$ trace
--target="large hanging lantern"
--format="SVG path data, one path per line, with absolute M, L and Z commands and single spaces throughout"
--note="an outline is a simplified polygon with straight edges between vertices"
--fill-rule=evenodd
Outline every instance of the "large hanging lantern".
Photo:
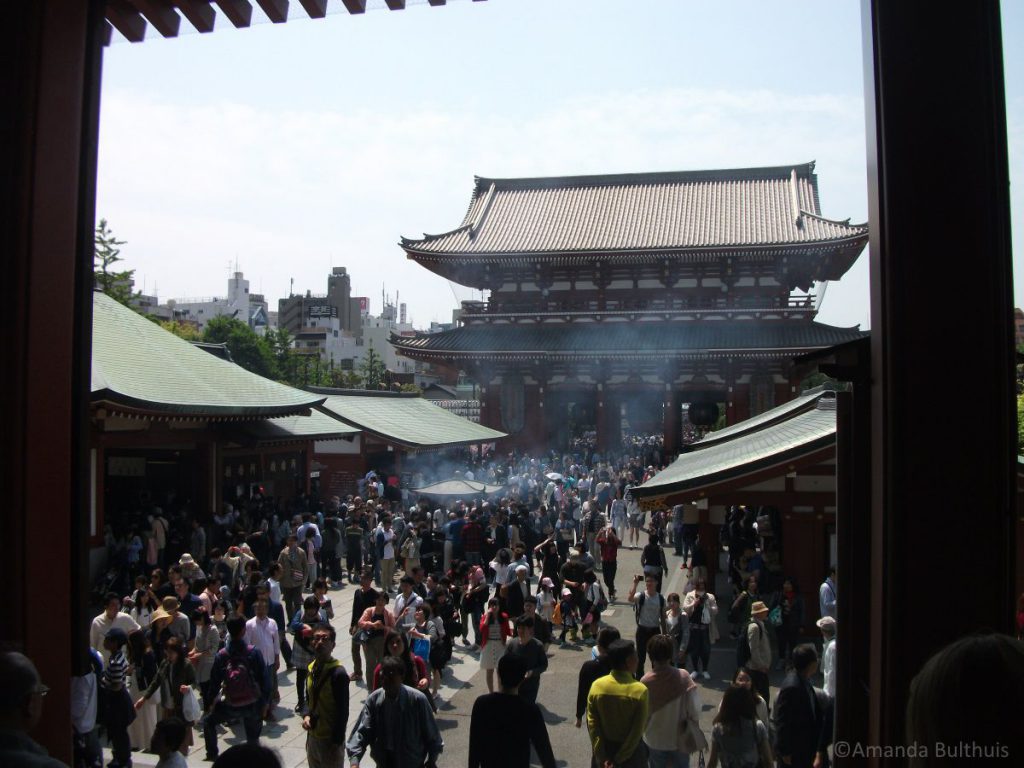
M 709 402 L 690 403 L 688 412 L 689 420 L 694 426 L 703 427 L 710 427 L 717 423 L 719 416 L 719 407 L 717 403 Z

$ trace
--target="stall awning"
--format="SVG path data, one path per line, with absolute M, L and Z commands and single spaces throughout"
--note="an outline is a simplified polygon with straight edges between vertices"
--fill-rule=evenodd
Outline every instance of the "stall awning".
M 506 434 L 474 423 L 450 412 L 415 394 L 349 390 L 339 394 L 329 394 L 321 407 L 324 411 L 361 430 L 395 444 L 415 448 L 435 448 L 476 443 L 487 443 L 506 437 Z
M 454 478 L 438 482 L 421 488 L 413 489 L 416 493 L 426 496 L 441 498 L 472 498 L 480 496 L 491 496 L 499 493 L 504 490 L 504 486 L 498 485 L 491 485 L 477 481 L 471 481 L 460 478 Z

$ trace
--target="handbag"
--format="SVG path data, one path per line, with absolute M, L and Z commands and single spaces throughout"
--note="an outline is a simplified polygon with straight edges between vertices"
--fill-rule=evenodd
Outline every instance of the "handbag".
M 370 637 L 370 631 L 366 629 L 361 629 L 353 636 L 354 642 L 361 645 L 365 645 L 369 641 Z
M 769 611 L 768 620 L 770 625 L 775 626 L 781 626 L 783 622 L 781 606 L 777 605 Z
M 191 723 L 197 722 L 201 717 L 201 709 L 197 698 L 194 689 L 190 687 L 182 696 L 182 710 L 185 721 Z
M 683 699 L 684 716 L 680 719 L 677 737 L 677 749 L 687 754 L 692 754 L 698 752 L 702 753 L 709 746 L 707 740 L 702 731 L 695 713 L 690 711 L 688 696 Z M 700 759 L 703 760 L 703 754 Z

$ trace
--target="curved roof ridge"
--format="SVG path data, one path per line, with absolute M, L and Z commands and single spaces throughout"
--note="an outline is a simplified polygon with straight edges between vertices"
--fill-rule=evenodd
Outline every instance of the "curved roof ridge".
M 671 171 L 638 172 L 615 174 L 589 174 L 566 176 L 524 177 L 511 177 L 501 178 L 481 176 L 474 176 L 475 186 L 474 197 L 484 191 L 492 182 L 498 189 L 519 188 L 548 188 L 555 187 L 619 185 L 629 183 L 670 183 L 684 181 L 715 180 L 725 181 L 773 178 L 788 179 L 795 169 L 799 177 L 810 177 L 814 175 L 815 161 L 805 163 L 751 168 L 703 169 Z
M 860 224 L 850 224 L 851 219 L 848 217 L 843 220 L 832 219 L 801 208 L 800 213 L 807 216 L 814 218 L 823 222 L 833 224 L 839 226 L 845 226 L 857 229 L 866 229 L 869 227 L 867 222 Z

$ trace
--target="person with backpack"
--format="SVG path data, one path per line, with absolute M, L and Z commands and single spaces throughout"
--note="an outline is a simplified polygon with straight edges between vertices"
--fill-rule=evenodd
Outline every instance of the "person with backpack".
M 656 634 L 667 634 L 665 615 L 666 598 L 657 590 L 658 582 L 657 577 L 651 574 L 644 576 L 634 575 L 632 587 L 628 596 L 628 601 L 634 608 L 637 626 L 636 647 L 638 662 L 636 675 L 638 679 L 643 676 L 647 641 Z M 642 578 L 645 583 L 645 590 L 637 595 L 637 589 Z
M 768 673 L 771 667 L 772 653 L 769 632 L 764 623 L 769 614 L 769 609 L 763 601 L 755 601 L 751 607 L 751 618 L 739 640 L 737 648 L 737 666 L 748 668 L 754 687 L 766 702 L 770 706 Z
M 243 723 L 247 744 L 258 745 L 262 727 L 262 715 L 269 702 L 271 687 L 270 672 L 259 651 L 245 642 L 246 622 L 243 617 L 234 616 L 227 620 L 229 639 L 226 647 L 220 650 L 215 658 L 210 680 L 214 697 L 204 722 L 204 735 L 207 761 L 215 761 L 218 755 L 217 736 L 217 726 L 228 720 L 241 719 Z

